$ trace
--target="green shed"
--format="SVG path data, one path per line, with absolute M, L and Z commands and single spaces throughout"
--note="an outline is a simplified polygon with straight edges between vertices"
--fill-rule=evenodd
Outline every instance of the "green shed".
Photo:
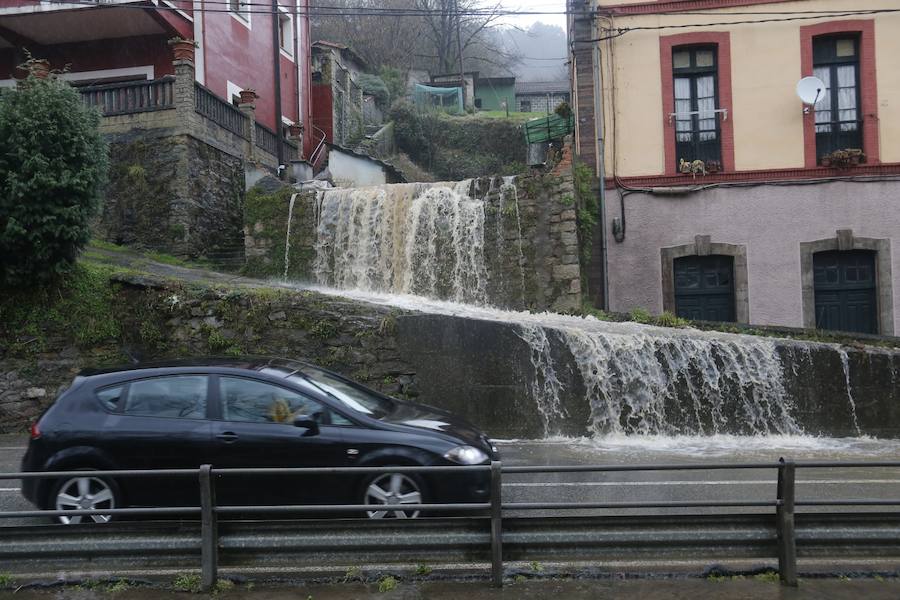
M 504 111 L 508 106 L 509 112 L 515 112 L 516 108 L 515 97 L 515 77 L 486 77 L 484 78 L 476 78 L 474 82 L 474 101 L 476 109 L 490 111 Z

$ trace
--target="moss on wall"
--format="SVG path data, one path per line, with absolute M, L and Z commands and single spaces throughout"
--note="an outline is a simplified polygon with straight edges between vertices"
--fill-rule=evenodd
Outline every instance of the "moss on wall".
M 285 250 L 290 200 L 296 190 L 290 186 L 268 193 L 258 187 L 248 190 L 244 204 L 245 239 L 247 260 L 244 270 L 245 274 L 260 277 L 283 277 L 285 272 Z M 307 280 L 311 278 L 313 261 L 315 257 L 315 192 L 297 194 L 291 216 L 291 238 L 288 256 L 288 278 L 296 280 Z

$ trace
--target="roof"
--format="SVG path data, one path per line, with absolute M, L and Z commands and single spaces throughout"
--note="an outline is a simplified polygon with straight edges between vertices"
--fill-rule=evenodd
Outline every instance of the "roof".
M 538 82 L 515 82 L 515 94 L 535 94 L 558 93 L 570 93 L 570 82 L 567 80 L 560 81 Z
M 289 365 L 295 368 L 305 365 L 306 363 L 283 358 L 256 356 L 248 356 L 241 358 L 207 357 L 180 359 L 174 359 L 139 363 L 117 367 L 98 369 L 83 369 L 78 375 L 84 377 L 88 377 L 97 375 L 157 369 L 186 368 L 227 368 L 253 370 L 258 370 L 268 367 L 284 367 Z
M 368 66 L 367 62 L 363 57 L 350 47 L 344 44 L 322 40 L 317 40 L 311 44 L 311 48 L 321 48 L 334 49 L 338 50 L 342 53 L 346 52 L 350 57 L 353 60 L 363 66 Z
M 513 76 L 504 76 L 502 77 L 481 77 L 476 79 L 475 82 L 476 86 L 480 85 L 484 85 L 488 86 L 492 85 L 505 86 L 514 85 L 517 79 Z
M 379 165 L 389 173 L 402 182 L 406 182 L 406 179 L 401 171 L 390 163 L 360 151 L 330 142 L 325 142 L 329 149 L 344 153 L 360 159 L 367 160 Z

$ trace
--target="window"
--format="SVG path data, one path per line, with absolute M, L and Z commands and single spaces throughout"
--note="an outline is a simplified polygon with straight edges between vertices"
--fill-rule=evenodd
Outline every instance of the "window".
M 734 260 L 733 256 L 715 255 L 706 256 L 688 256 L 675 259 L 674 264 L 675 311 L 678 316 L 694 320 L 729 322 L 735 321 L 734 268 Z
M 482 99 L 480 98 L 475 98 L 474 102 L 475 108 L 480 109 L 482 108 Z
M 717 48 L 712 46 L 674 48 L 672 53 L 674 96 L 674 112 L 676 144 L 676 167 L 682 158 L 686 161 L 701 160 L 705 162 L 721 161 L 721 150 L 719 122 L 716 111 L 718 103 L 718 83 Z
M 531 101 L 529 100 L 524 100 L 520 101 L 520 112 L 531 112 Z
M 311 385 L 353 410 L 374 418 L 381 418 L 393 412 L 395 408 L 394 401 L 362 386 L 358 386 L 324 371 L 304 364 L 298 375 L 291 376 L 299 383 Z
M 206 418 L 207 376 L 172 376 L 135 381 L 130 384 L 124 414 L 139 416 L 196 418 Z
M 853 149 L 862 149 L 862 125 L 859 108 L 861 104 L 859 78 L 859 38 L 855 36 L 819 36 L 813 39 L 813 53 L 814 75 L 822 80 L 826 86 L 823 96 L 815 106 L 816 158 L 821 163 L 821 157 L 836 150 Z
M 119 402 L 122 396 L 124 386 L 118 386 L 118 387 L 102 389 L 97 392 L 97 396 L 106 408 L 113 411 L 117 411 L 120 404 Z
M 249 6 L 245 0 L 228 0 L 228 9 L 231 15 L 249 25 L 250 18 L 249 11 Z
M 294 45 L 293 19 L 290 15 L 283 12 L 279 13 L 279 41 L 281 50 L 292 58 L 295 51 L 293 51 Z
M 878 333 L 877 313 L 875 252 L 864 250 L 830 251 L 814 253 L 813 263 L 815 306 L 815 323 L 817 328 L 866 333 Z
M 291 424 L 299 416 L 307 416 L 322 424 L 350 425 L 350 422 L 318 402 L 298 393 L 273 385 L 248 379 L 228 377 L 221 377 L 220 382 L 223 416 L 226 421 Z

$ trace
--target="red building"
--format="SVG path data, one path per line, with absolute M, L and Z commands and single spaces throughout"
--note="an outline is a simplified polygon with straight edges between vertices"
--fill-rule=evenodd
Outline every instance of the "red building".
M 241 89 L 254 89 L 259 96 L 256 102 L 256 120 L 275 132 L 292 123 L 302 123 L 308 132 L 311 115 L 308 0 L 277 0 L 277 27 L 265 2 L 247 3 L 236 0 L 104 0 L 93 3 L 85 0 L 47 2 L 36 0 L 0 0 L 0 85 L 12 86 L 24 73 L 15 69 L 29 56 L 49 60 L 53 69 L 68 69 L 63 76 L 79 86 L 156 79 L 173 74 L 172 53 L 167 41 L 175 37 L 195 40 L 197 44 L 194 61 L 196 81 L 221 98 L 233 101 Z M 307 151 L 314 141 L 304 135 Z

